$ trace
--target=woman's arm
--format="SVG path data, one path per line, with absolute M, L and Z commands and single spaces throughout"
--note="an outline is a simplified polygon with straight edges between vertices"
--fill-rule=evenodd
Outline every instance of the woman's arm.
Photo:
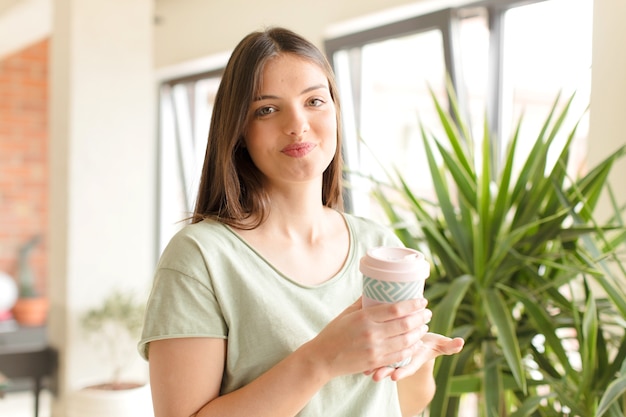
M 436 389 L 435 381 L 433 376 L 434 360 L 431 360 L 418 369 L 416 373 L 404 379 L 398 381 L 397 385 L 400 404 L 403 417 L 413 417 L 423 412 L 433 399 Z
M 294 416 L 329 379 L 322 368 L 309 360 L 306 345 L 282 361 L 270 370 L 248 385 L 227 395 L 219 396 L 221 382 L 225 360 L 226 340 L 210 338 L 177 338 L 150 342 L 150 363 L 151 385 L 155 417 L 224 416 Z
M 462 350 L 464 343 L 463 339 L 459 338 L 452 339 L 438 334 L 428 333 L 422 339 L 423 344 L 416 355 L 413 356 L 411 363 L 405 369 L 401 368 L 391 372 L 391 378 L 398 381 L 398 393 L 403 417 L 412 417 L 417 415 L 423 411 L 433 399 L 436 389 L 435 381 L 433 376 L 434 362 L 436 357 L 443 355 L 449 355 L 458 353 Z M 412 370 L 417 367 L 416 371 Z
M 298 413 L 329 380 L 338 376 L 363 372 L 367 369 L 375 369 L 415 354 L 415 347 L 422 337 L 425 320 L 423 315 L 424 301 L 412 300 L 365 309 L 361 309 L 361 300 L 356 301 L 323 329 L 318 335 L 249 384 L 226 395 L 219 395 L 226 355 L 227 342 L 221 339 L 203 338 L 170 339 L 150 342 L 149 359 L 155 417 L 201 417 L 220 416 L 291 417 Z
M 153 406 L 156 417 L 192 416 L 206 403 L 218 396 L 223 372 L 226 344 L 226 340 L 214 338 L 174 338 L 149 342 L 149 367 Z

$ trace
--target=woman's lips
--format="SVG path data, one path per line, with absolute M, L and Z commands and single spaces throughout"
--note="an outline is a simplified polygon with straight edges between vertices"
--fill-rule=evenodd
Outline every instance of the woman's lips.
M 316 146 L 312 143 L 303 142 L 305 143 L 295 143 L 288 145 L 281 150 L 282 153 L 288 156 L 296 158 L 302 157 L 308 154 L 308 153 Z

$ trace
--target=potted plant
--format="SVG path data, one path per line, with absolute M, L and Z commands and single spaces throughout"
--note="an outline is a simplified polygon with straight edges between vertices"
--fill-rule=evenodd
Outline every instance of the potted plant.
M 626 154 L 624 145 L 580 178 L 571 178 L 567 171 L 570 145 L 576 128 L 562 132 L 571 99 L 557 112 L 558 97 L 518 175 L 514 171 L 520 122 L 502 161 L 495 155 L 487 127 L 482 140 L 480 158 L 474 158 L 474 141 L 458 110 L 454 94 L 450 94 L 450 112 L 445 111 L 432 93 L 435 106 L 446 134 L 438 139 L 421 129 L 437 201 L 429 201 L 414 194 L 400 173 L 389 174 L 389 184 L 377 183 L 374 194 L 405 245 L 424 251 L 432 262 L 432 270 L 425 294 L 434 312 L 430 327 L 433 332 L 464 337 L 467 342 L 461 354 L 438 358 L 435 373 L 438 389 L 429 409 L 431 416 L 457 416 L 463 395 L 470 392 L 477 397 L 477 415 L 484 417 L 515 416 L 623 416 L 626 409 L 626 320 L 626 294 L 623 289 L 624 269 L 614 255 L 626 238 L 626 231 L 617 217 L 601 223 L 593 214 L 600 194 L 606 190 L 608 174 L 614 162 Z M 559 154 L 556 163 L 548 164 L 548 151 Z M 562 147 L 554 140 L 561 133 L 567 137 Z M 606 266 L 611 259 L 616 260 L 617 269 Z
M 19 249 L 18 256 L 18 269 L 17 273 L 18 291 L 18 298 L 12 309 L 12 313 L 15 319 L 20 325 L 27 326 L 41 326 L 46 322 L 49 305 L 47 297 L 39 293 L 36 287 L 35 276 L 30 266 L 29 260 L 32 252 L 40 240 L 40 236 L 34 236 Z
M 149 385 L 145 381 L 128 380 L 123 377 L 124 371 L 136 355 L 136 344 L 141 330 L 144 311 L 144 304 L 136 300 L 134 293 L 114 289 L 103 301 L 100 305 L 89 310 L 81 317 L 80 324 L 86 335 L 93 343 L 94 347 L 99 348 L 104 353 L 112 369 L 108 380 L 93 383 L 73 393 L 68 404 L 68 417 L 90 416 L 153 417 L 151 398 Z

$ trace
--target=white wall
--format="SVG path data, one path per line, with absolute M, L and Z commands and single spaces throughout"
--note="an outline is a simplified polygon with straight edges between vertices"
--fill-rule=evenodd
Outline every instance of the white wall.
M 113 290 L 135 291 L 143 300 L 147 296 L 155 262 L 155 234 L 156 144 L 154 128 L 155 120 L 151 18 L 152 0 L 54 0 L 53 31 L 50 68 L 50 185 L 50 224 L 49 241 L 50 255 L 49 297 L 51 302 L 49 337 L 60 353 L 60 400 L 55 402 L 55 416 L 63 416 L 68 393 L 89 383 L 110 381 L 112 365 L 99 346 L 90 344 L 78 322 L 87 309 L 97 306 Z M 147 380 L 146 363 L 137 356 L 128 378 Z
M 9 55 L 22 49 L 29 45 L 47 37 L 50 35 L 52 21 L 51 17 L 52 13 L 52 4 L 51 0 L 16 0 L 13 5 L 8 5 L 6 10 L 0 14 L 0 59 L 5 56 Z
M 331 26 L 378 12 L 396 9 L 391 13 L 395 17 L 414 13 L 418 10 L 426 10 L 464 2 L 457 0 L 357 0 L 348 1 L 326 0 L 311 1 L 295 0 L 270 0 L 266 1 L 232 0 L 213 1 L 199 0 L 184 0 L 172 1 L 156 1 L 156 14 L 158 22 L 155 28 L 155 65 L 161 67 L 232 49 L 241 38 L 249 32 L 273 25 L 284 26 L 296 31 L 320 46 Z
M 626 49 L 623 44 L 626 39 L 626 26 L 623 21 L 626 16 L 626 1 L 604 0 L 594 0 L 594 25 L 592 51 L 592 83 L 590 105 L 590 128 L 588 150 L 588 155 L 590 163 L 597 163 L 606 157 L 620 146 L 626 144 Z M 626 158 L 622 158 L 614 167 L 611 173 L 610 181 L 619 200 L 622 204 L 626 202 L 626 187 L 623 182 L 626 177 Z M 613 214 L 606 200 L 602 206 L 602 213 L 607 216 Z

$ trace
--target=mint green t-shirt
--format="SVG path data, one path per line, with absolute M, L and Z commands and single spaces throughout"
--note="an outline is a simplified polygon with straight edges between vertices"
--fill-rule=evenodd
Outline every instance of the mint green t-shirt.
M 155 340 L 186 337 L 207 337 L 228 339 L 225 369 L 222 383 L 221 394 L 229 393 L 248 384 L 319 333 L 326 325 L 362 294 L 362 277 L 358 267 L 360 259 L 368 248 L 384 245 L 401 246 L 400 242 L 390 230 L 367 219 L 344 214 L 350 235 L 350 250 L 345 264 L 335 276 L 319 285 L 308 286 L 297 283 L 281 273 L 228 227 L 220 223 L 208 220 L 185 227 L 173 237 L 163 253 L 156 269 L 152 291 L 148 301 L 146 318 L 139 350 L 144 359 L 149 357 L 149 343 Z M 387 379 L 377 383 L 362 373 L 334 378 L 318 392 L 297 416 L 302 417 L 390 417 L 401 416 L 395 382 Z

